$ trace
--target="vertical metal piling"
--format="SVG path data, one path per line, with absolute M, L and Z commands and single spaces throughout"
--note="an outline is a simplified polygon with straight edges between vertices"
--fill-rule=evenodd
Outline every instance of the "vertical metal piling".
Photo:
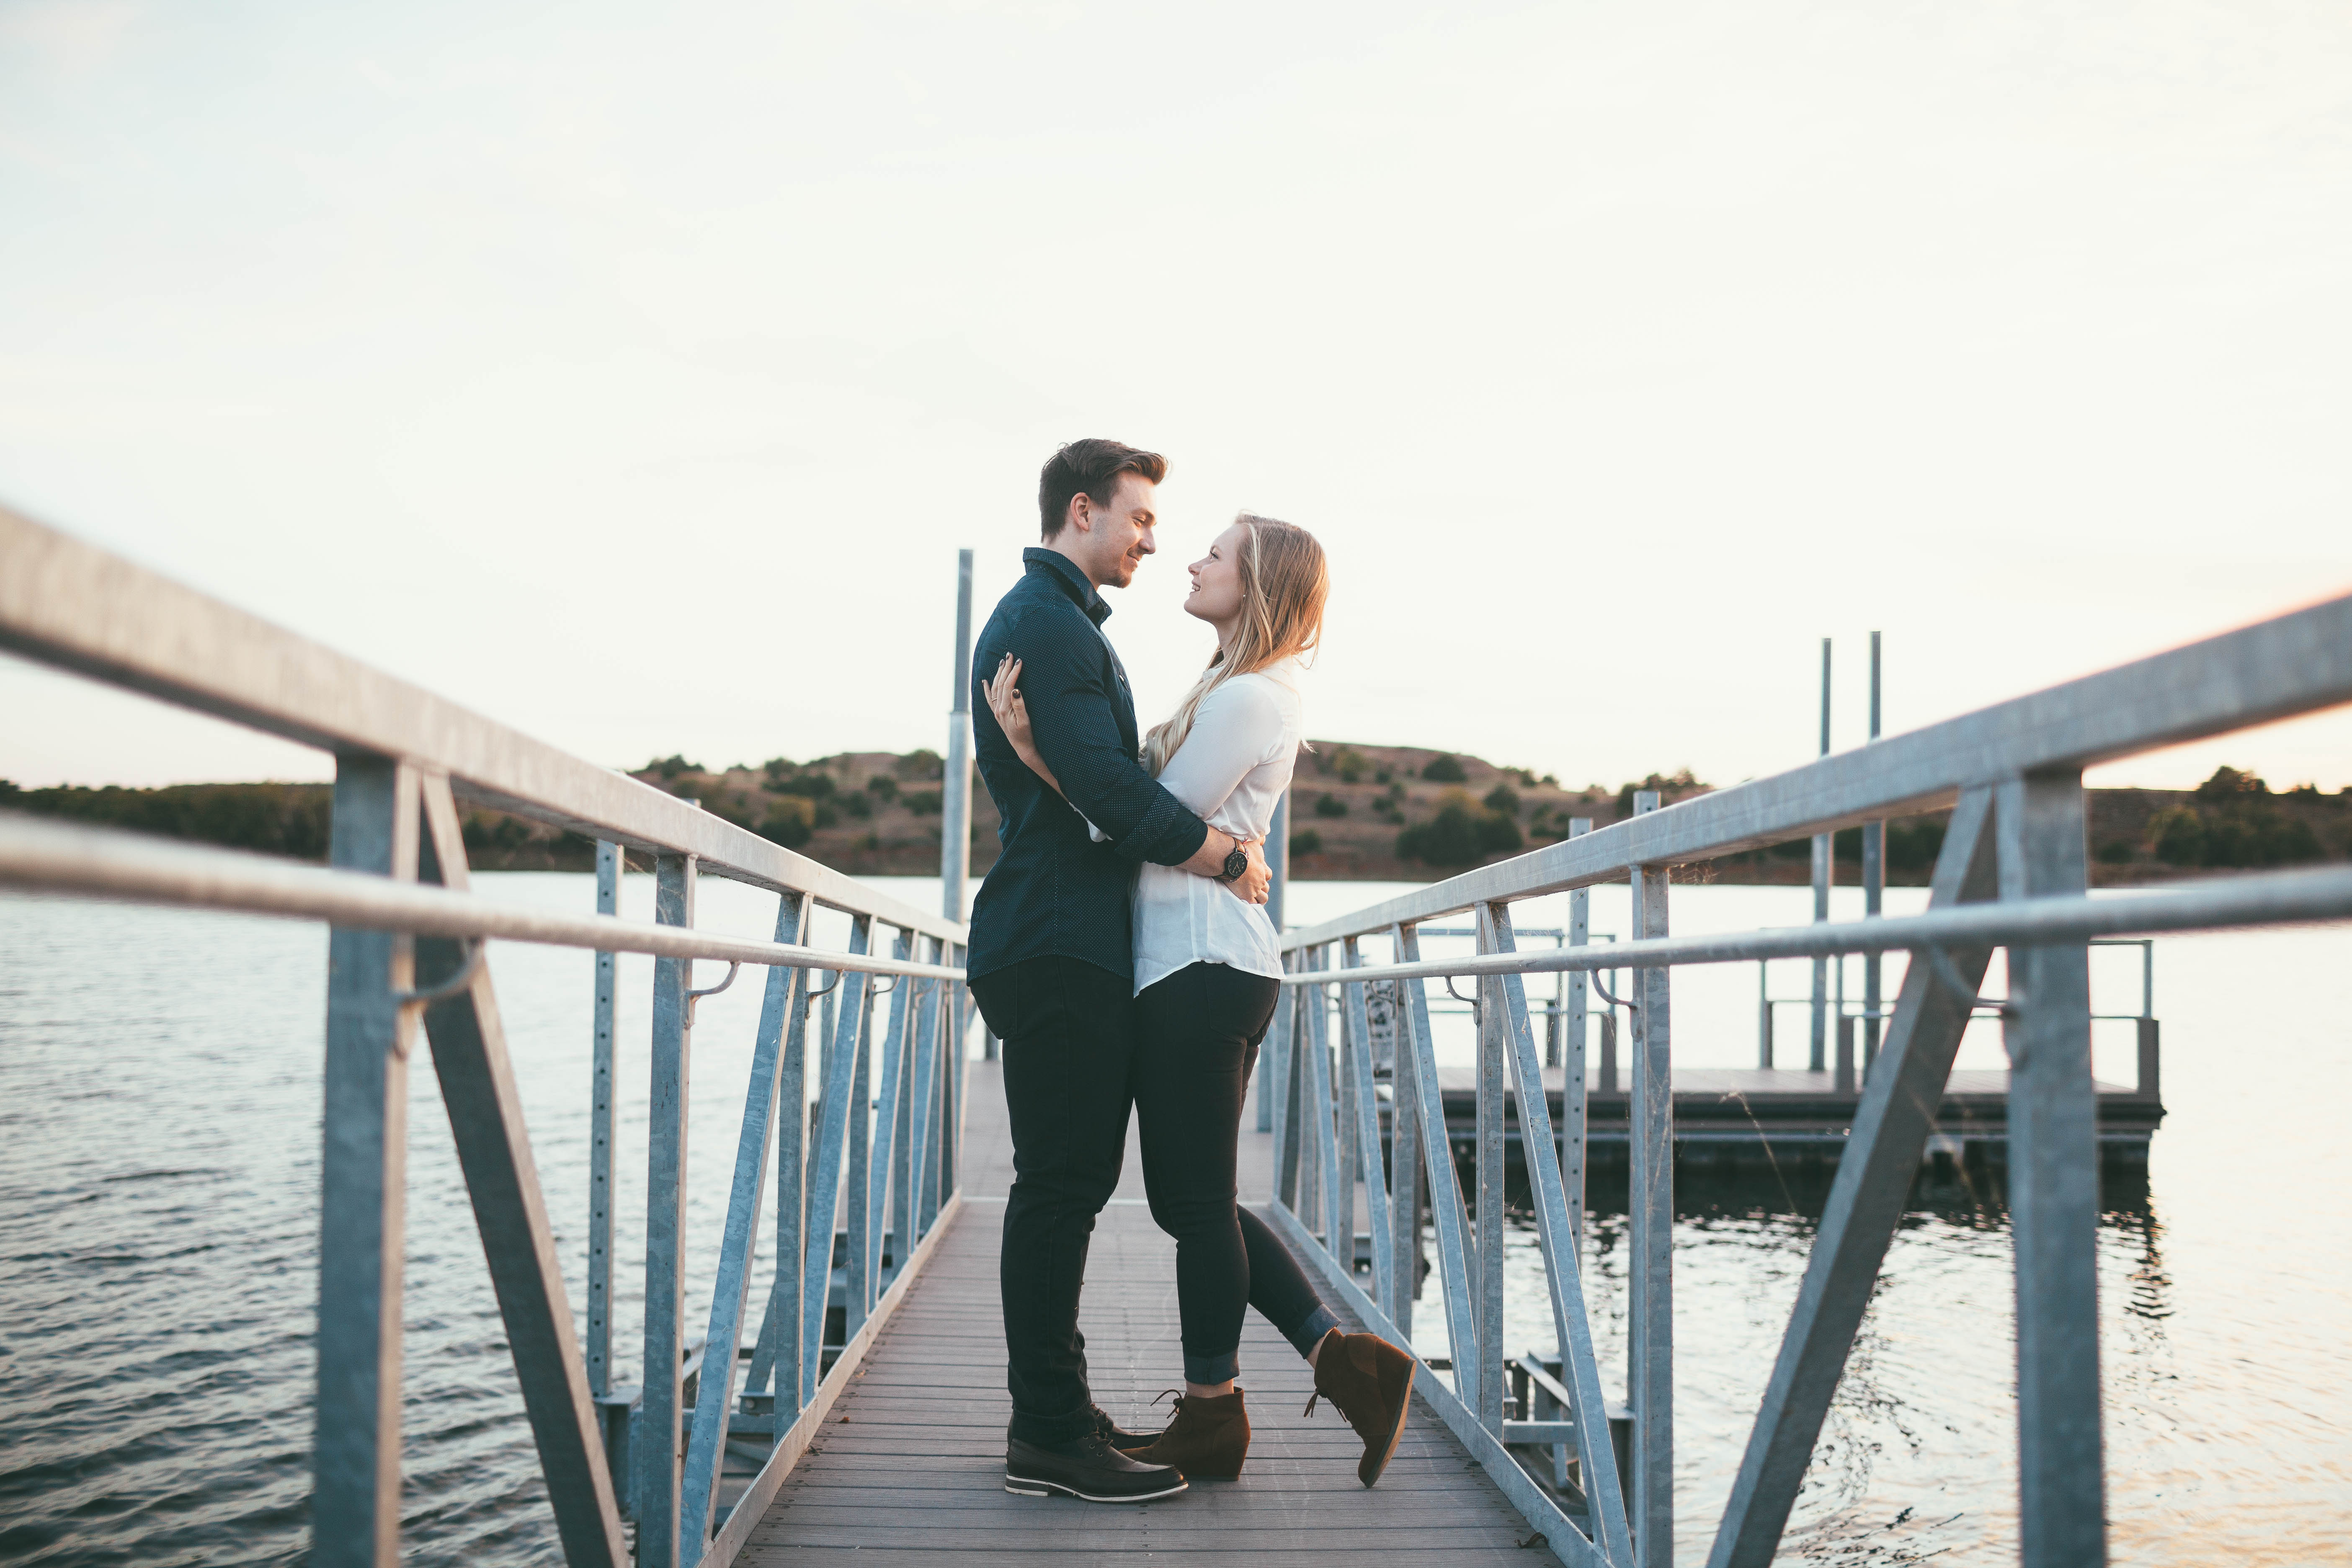
M 1671 1079 L 1670 969 L 1656 966 L 1633 971 L 1633 1074 L 1629 1116 L 1631 1219 L 1628 1401 L 1636 1420 L 1633 1458 L 1633 1529 L 1640 1568 L 1668 1568 L 1673 1552 L 1673 1304 L 1672 1300 L 1673 1140 Z M 1631 876 L 1634 941 L 1668 936 L 1668 867 L 1637 866 Z M 1636 792 L 1633 807 L 1637 816 L 1658 809 L 1661 798 L 1656 792 Z
M 617 954 L 602 951 L 594 955 L 593 1026 L 589 1223 L 584 1353 L 591 1394 L 600 1398 L 610 1393 L 613 1215 L 612 1201 L 614 1046 Z M 597 845 L 596 873 L 597 913 L 608 917 L 618 914 L 621 880 L 625 866 L 621 846 L 602 840 Z
M 1272 877 L 1267 910 L 1277 935 L 1285 927 L 1286 899 L 1289 868 L 1289 793 L 1286 789 L 1277 801 L 1264 850 Z M 1261 1086 L 1257 1098 L 1256 1126 L 1259 1132 L 1273 1131 L 1273 1101 Z
M 1862 1064 L 1865 1077 L 1876 1056 L 1883 1035 L 1883 954 L 1874 951 L 1863 955 L 1864 1016 L 1862 1031 Z M 1880 818 L 1864 824 L 1862 832 L 1862 866 L 1865 919 L 1882 916 L 1885 881 L 1885 820 Z M 1869 740 L 1875 742 L 1882 735 L 1881 633 L 1874 630 L 1870 636 L 1870 686 L 1868 722 Z
M 2011 1061 L 2008 1172 L 2016 1265 L 2021 1560 L 2025 1568 L 2056 1568 L 2105 1562 L 2095 1246 L 2099 1208 L 2096 1112 L 2091 1067 L 2087 944 L 2077 942 L 2010 949 L 2012 1014 L 2004 1022 Z M 2054 770 L 2011 779 L 1998 789 L 2001 894 L 2004 899 L 2086 895 L 2085 804 L 2079 771 Z
M 1827 957 L 1817 957 L 1811 960 L 1810 1071 L 1824 1071 L 1827 1047 Z M 1811 884 L 1813 894 L 1813 920 L 1817 923 L 1829 920 L 1832 868 L 1833 835 L 1817 834 L 1811 838 Z M 1824 637 L 1822 645 L 1819 753 L 1827 757 L 1831 749 L 1832 640 Z
M 959 551 L 959 565 L 953 697 L 949 718 L 948 751 L 943 779 L 941 843 L 942 913 L 950 921 L 964 920 L 970 858 L 971 781 L 971 616 L 973 552 L 966 549 Z
M 335 1568 L 392 1568 L 398 1557 L 404 1176 L 408 1061 L 416 1019 L 396 998 L 413 984 L 413 942 L 404 935 L 338 927 L 331 932 L 322 1125 L 321 1214 L 311 1562 Z M 413 767 L 384 758 L 345 753 L 338 759 L 331 834 L 331 865 L 406 881 L 415 879 L 419 833 L 417 777 Z
M 1506 1027 L 1498 986 L 1482 981 L 1475 992 L 1476 1073 L 1475 1110 L 1475 1309 L 1479 1355 L 1475 1396 L 1469 1403 L 1483 1425 L 1499 1439 L 1504 1414 L 1506 1355 L 1503 1351 L 1506 1160 L 1505 1153 Z M 1489 933 L 1482 922 L 1478 942 L 1480 952 L 1490 950 Z
M 1391 1321 L 1409 1341 L 1412 1332 L 1412 1305 L 1419 1289 L 1422 1256 L 1421 1228 L 1424 1185 L 1421 1178 L 1420 1100 L 1416 1058 L 1403 987 L 1400 984 L 1393 991 L 1391 1104 L 1388 1170 L 1391 1187 L 1391 1273 L 1385 1290 L 1385 1305 Z M 1402 962 L 1402 948 L 1391 933 L 1395 961 Z
M 1590 973 L 1577 970 L 1567 976 L 1561 1130 L 1561 1166 L 1570 1223 L 1580 1248 L 1583 1236 L 1587 1125 L 1587 1055 Z M 1567 946 L 1590 946 L 1590 889 L 1579 888 L 1570 892 Z M 1571 817 L 1569 824 L 1569 837 L 1580 837 L 1593 828 L 1591 817 Z
M 681 1559 L 681 1458 L 684 1258 L 688 1108 L 689 1078 L 691 960 L 656 958 L 655 967 L 648 1125 L 648 1185 L 642 1405 L 637 1441 L 634 1444 L 639 1568 L 677 1568 Z M 696 861 L 693 856 L 663 854 L 656 856 L 656 920 L 664 925 L 690 926 L 694 923 Z M 689 1562 L 701 1555 L 698 1542 Z M 713 1353 L 732 1353 L 731 1345 Z

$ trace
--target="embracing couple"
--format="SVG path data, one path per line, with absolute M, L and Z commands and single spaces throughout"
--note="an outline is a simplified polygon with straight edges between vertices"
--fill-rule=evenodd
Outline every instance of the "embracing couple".
M 1015 1173 L 1003 1221 L 1001 1280 L 1012 1404 L 1005 1488 L 1015 1493 L 1138 1503 L 1182 1492 L 1188 1478 L 1237 1476 L 1250 1441 L 1236 1356 L 1245 1309 L 1255 1307 L 1313 1366 L 1316 1396 L 1334 1405 L 1365 1443 L 1358 1479 L 1371 1486 L 1395 1450 L 1407 1414 L 1413 1363 L 1408 1353 L 1370 1334 L 1349 1333 L 1270 1226 L 1237 1202 L 1235 1152 L 1249 1076 L 1276 1005 L 1281 968 L 1262 847 L 1304 733 L 1300 658 L 1317 643 L 1328 584 L 1324 551 L 1305 529 L 1243 513 L 1192 565 L 1186 610 L 1218 636 L 1206 668 L 1168 720 L 1140 737 L 1125 670 L 1104 632 L 1104 589 L 1125 587 L 1155 545 L 1155 493 L 1166 459 L 1112 441 L 1089 438 L 1063 447 L 1045 466 L 1039 489 L 1043 544 L 1024 551 L 1024 576 L 997 605 L 976 644 L 977 763 L 1001 816 L 1001 853 L 974 900 L 968 967 L 972 993 L 1002 1049 Z M 1090 1234 L 1120 1175 L 1130 1106 L 1136 1114 L 1151 1215 L 1176 1242 L 1184 1391 L 1164 1432 L 1125 1432 L 1093 1403 L 1077 1317 Z

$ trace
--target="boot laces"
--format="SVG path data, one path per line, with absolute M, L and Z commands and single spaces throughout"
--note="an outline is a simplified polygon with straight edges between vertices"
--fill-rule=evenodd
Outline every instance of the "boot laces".
M 1318 1390 L 1312 1394 L 1302 1414 L 1303 1417 L 1312 1415 L 1318 1401 L 1328 1399 L 1335 1411 L 1352 1425 L 1354 1418 L 1349 1415 L 1337 1397 Z

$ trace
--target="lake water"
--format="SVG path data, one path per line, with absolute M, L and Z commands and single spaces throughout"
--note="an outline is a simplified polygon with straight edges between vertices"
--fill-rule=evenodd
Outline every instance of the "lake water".
M 300 1556 L 307 1518 L 324 931 L 300 924 L 0 896 L 0 1562 L 66 1564 L 286 1563 Z M 2157 1137 L 2146 1191 L 2116 1194 L 2100 1231 L 2113 1561 L 2139 1564 L 2352 1563 L 2352 1226 L 2345 1197 L 2352 1163 L 2337 1122 L 2352 1097 L 2352 933 L 2340 929 L 2160 940 L 2155 967 L 2168 1120 Z M 1788 1562 L 1993 1563 L 2014 1561 L 2010 1237 L 1998 1192 L 1963 1181 L 1923 1191 L 1893 1251 L 1782 1552 Z M 420 1564 L 559 1562 L 505 1342 L 426 1058 L 420 1054 L 411 1120 L 405 1356 L 404 1554 Z M 1769 1175 L 1733 1185 L 1686 1184 L 1675 1235 L 1680 1561 L 1701 1560 L 1802 1269 L 1821 1193 Z M 500 943 L 490 960 L 574 1302 L 583 1295 L 590 971 L 587 955 Z M 759 988 L 745 984 L 702 1003 L 694 1056 L 690 1289 L 707 1297 L 747 1065 Z M 1677 974 L 1675 1059 L 1689 1066 L 1752 1064 L 1758 975 L 1749 964 Z M 640 1245 L 649 961 L 624 959 L 619 1158 L 619 1258 Z M 1807 919 L 1805 889 L 1676 888 L 1676 931 L 1730 929 Z M 1606 1379 L 1622 1383 L 1622 1217 L 1595 1214 L 1587 1258 Z M 1514 1228 L 1513 1351 L 1550 1342 L 1531 1231 Z M 481 891 L 501 900 L 593 909 L 585 875 L 484 874 Z M 723 882 L 702 885 L 705 925 L 765 936 L 774 900 Z M 1397 890 L 1373 884 L 1299 884 L 1291 894 L 1294 922 L 1341 912 Z M 2137 955 L 2102 951 L 2094 978 L 2100 1010 L 2137 1010 Z M 2102 1077 L 2129 1082 L 2133 1043 L 2126 1025 L 2105 1026 L 2096 1044 Z M 615 1349 L 634 1345 L 642 1271 L 621 1267 Z M 1595 930 L 1626 931 L 1622 891 L 1595 890 Z M 878 879 L 919 907 L 936 905 L 935 880 Z M 1967 1043 L 1961 1065 L 2000 1066 L 1997 1034 Z M 629 879 L 629 914 L 650 917 L 650 878 Z M 1522 928 L 1558 922 L 1561 900 L 1522 909 Z M 1775 969 L 1775 994 L 1801 994 L 1805 964 Z M 1441 1026 L 1444 1054 L 1467 1054 L 1466 1024 Z M 1787 1012 L 1781 1039 L 1801 1052 L 1800 1009 Z M 1894 889 L 1890 910 L 1916 907 L 1921 892 Z

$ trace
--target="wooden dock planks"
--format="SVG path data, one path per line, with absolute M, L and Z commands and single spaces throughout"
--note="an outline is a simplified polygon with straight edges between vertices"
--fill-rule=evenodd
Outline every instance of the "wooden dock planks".
M 1010 1169 L 994 1066 L 971 1064 L 966 1207 L 751 1539 L 743 1563 L 1044 1563 L 1064 1568 L 1192 1554 L 1234 1564 L 1337 1564 L 1376 1550 L 1384 1564 L 1554 1563 L 1556 1560 L 1441 1424 L 1420 1405 L 1381 1486 L 1366 1491 L 1353 1476 L 1360 1445 L 1328 1404 L 1304 1416 L 1312 1373 L 1285 1340 L 1253 1312 L 1245 1323 L 1241 1360 L 1255 1434 L 1248 1466 L 1236 1482 L 1197 1481 L 1186 1495 L 1162 1502 L 1124 1507 L 1016 1497 L 1002 1490 L 1007 1400 L 997 1280 L 998 1241 Z M 1172 1245 L 1149 1217 L 1131 1142 L 1126 1179 L 1096 1228 L 1082 1316 L 1097 1401 L 1129 1426 L 1158 1425 L 1168 1406 L 1154 1401 L 1181 1378 Z M 1244 1125 L 1243 1199 L 1263 1193 L 1268 1142 Z

